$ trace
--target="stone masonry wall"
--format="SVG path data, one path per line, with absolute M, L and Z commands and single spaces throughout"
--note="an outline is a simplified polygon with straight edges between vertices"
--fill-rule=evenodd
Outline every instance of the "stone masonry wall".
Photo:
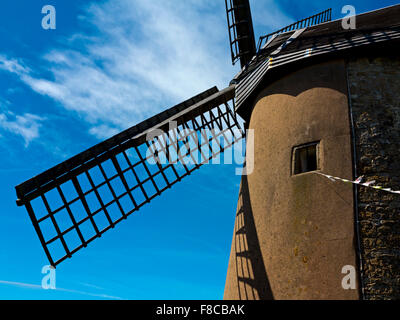
M 354 122 L 357 172 L 358 177 L 364 175 L 366 180 L 376 180 L 377 184 L 400 191 L 400 102 L 399 98 L 400 86 L 400 57 L 372 57 L 358 58 L 348 61 L 347 67 L 350 99 Z M 358 206 L 360 225 L 362 272 L 362 280 L 365 299 L 400 299 L 400 195 L 393 194 L 364 187 L 358 187 Z

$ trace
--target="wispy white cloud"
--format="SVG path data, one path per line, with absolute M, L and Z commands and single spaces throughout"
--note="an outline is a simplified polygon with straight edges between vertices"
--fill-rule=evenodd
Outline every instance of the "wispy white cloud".
M 260 33 L 259 36 L 273 32 L 290 24 L 294 22 L 294 19 L 288 14 L 283 11 L 279 6 L 275 0 L 262 0 L 264 1 L 256 0 L 252 0 L 251 3 L 253 20 L 255 21 L 255 29 Z
M 89 133 L 95 136 L 99 139 L 106 139 L 111 137 L 117 134 L 120 131 L 117 129 L 104 124 L 101 125 L 93 127 L 89 130 Z
M 22 62 L 16 59 L 8 59 L 5 55 L 1 54 L 0 55 L 0 70 L 4 70 L 13 73 L 19 74 L 23 74 L 29 72 L 28 68 L 24 66 Z
M 123 300 L 122 298 L 105 294 L 96 293 L 92 293 L 84 291 L 69 289 L 62 288 L 58 288 L 54 291 L 66 292 L 81 295 L 95 297 L 106 299 L 119 300 Z M 2 280 L 0 280 L 0 284 L 5 285 L 23 288 L 25 289 L 29 289 L 44 290 L 41 285 L 27 283 L 10 281 Z M 99 289 L 103 288 L 97 287 L 95 288 Z M 94 288 L 96 286 L 90 285 Z M 90 286 L 88 285 L 86 284 L 86 286 Z M 52 291 L 51 289 L 50 292 Z
M 7 131 L 20 136 L 24 139 L 25 143 L 25 147 L 27 147 L 31 141 L 39 136 L 39 129 L 44 118 L 29 113 L 25 113 L 21 115 L 16 115 L 9 111 L 6 113 L 0 113 L 0 129 Z
M 92 35 L 82 34 L 74 34 L 69 37 L 67 44 L 68 50 L 55 48 L 43 55 L 43 64 L 51 76 L 47 79 L 41 78 L 36 71 L 25 66 L 20 59 L 0 56 L 0 68 L 15 74 L 35 92 L 51 97 L 65 108 L 77 113 L 94 126 L 89 132 L 102 139 L 105 134 L 114 132 L 111 128 L 120 129 L 125 128 L 159 111 L 164 108 L 188 98 L 214 85 L 222 87 L 227 85 L 233 73 L 229 61 L 228 45 L 224 6 L 211 1 L 200 3 L 193 1 L 137 0 L 139 1 L 114 0 L 109 2 L 92 3 L 80 17 L 82 23 L 95 27 L 96 32 Z
M 36 289 L 41 289 L 43 288 L 39 285 L 32 284 L 26 283 L 16 282 L 12 281 L 0 280 L 0 284 L 14 286 L 23 288 Z
M 0 130 L 6 131 L 21 136 L 25 142 L 25 147 L 27 147 L 31 141 L 39 136 L 39 129 L 44 118 L 30 113 L 26 113 L 19 115 L 10 110 L 11 102 L 7 100 L 0 98 Z M 24 66 L 22 62 L 16 59 L 10 59 L 5 56 L 0 54 L 0 69 L 17 75 L 23 77 L 30 72 L 30 69 Z
M 91 284 L 87 283 L 80 282 L 79 284 L 86 287 L 92 288 L 98 290 L 104 290 L 104 288 Z

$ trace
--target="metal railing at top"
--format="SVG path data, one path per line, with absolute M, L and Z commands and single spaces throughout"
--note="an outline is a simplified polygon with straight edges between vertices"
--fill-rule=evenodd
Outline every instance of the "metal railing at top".
M 264 44 L 268 43 L 272 36 L 280 34 L 286 32 L 292 31 L 303 28 L 308 27 L 322 23 L 332 21 L 332 10 L 331 8 L 322 12 L 309 17 L 298 21 L 283 28 L 272 33 L 260 37 L 257 48 L 257 53 L 261 50 Z

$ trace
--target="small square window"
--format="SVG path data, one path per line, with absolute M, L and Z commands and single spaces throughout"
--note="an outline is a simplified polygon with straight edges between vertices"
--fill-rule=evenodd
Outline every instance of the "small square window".
M 293 150 L 292 161 L 292 174 L 295 175 L 308 172 L 319 170 L 319 142 L 314 142 L 316 143 L 312 143 L 296 147 L 295 146 Z

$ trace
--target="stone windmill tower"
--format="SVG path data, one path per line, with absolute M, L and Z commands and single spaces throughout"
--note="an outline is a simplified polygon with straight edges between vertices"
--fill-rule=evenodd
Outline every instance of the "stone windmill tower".
M 400 189 L 398 151 L 400 144 L 399 71 L 400 5 L 357 16 L 355 29 L 344 29 L 341 20 L 331 22 L 331 10 L 325 11 L 261 38 L 256 47 L 248 0 L 228 0 L 226 5 L 233 62 L 240 61 L 242 69 L 227 88 L 220 91 L 214 87 L 131 128 L 87 150 L 16 187 L 19 205 L 25 205 L 51 266 L 56 266 L 126 219 L 132 214 L 245 136 L 236 115 L 244 118 L 248 136 L 248 146 L 254 146 L 254 155 L 248 148 L 247 163 L 254 166 L 242 180 L 225 291 L 225 299 L 375 299 L 400 297 L 400 221 L 399 215 L 400 196 L 390 191 Z M 342 286 L 344 266 L 354 269 L 357 288 L 345 290 Z M 370 182 L 362 186 L 347 184 L 335 177 L 347 178 L 349 182 L 360 176 Z M 386 189 L 381 191 L 370 188 L 371 178 Z M 70 225 L 60 224 L 61 219 L 68 219 Z M 254 133 L 254 141 L 250 141 L 250 132 Z
M 356 16 L 356 29 L 345 29 L 341 20 L 310 26 L 307 19 L 260 39 L 258 51 L 234 81 L 236 85 L 236 110 L 246 121 L 248 128 L 254 129 L 254 173 L 242 179 L 234 236 L 225 291 L 225 299 L 379 299 L 400 297 L 400 215 L 400 195 L 349 184 L 315 174 L 319 172 L 349 179 L 364 176 L 365 180 L 374 180 L 384 186 L 399 190 L 400 105 L 398 97 L 400 90 L 400 59 L 399 55 L 400 19 L 400 5 Z M 355 290 L 342 288 L 342 269 L 352 265 L 358 277 Z

